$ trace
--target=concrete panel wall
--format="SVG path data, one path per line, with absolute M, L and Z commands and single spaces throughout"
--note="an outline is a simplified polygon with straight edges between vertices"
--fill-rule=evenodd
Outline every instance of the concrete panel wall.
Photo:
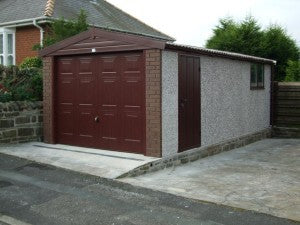
M 201 121 L 202 139 L 201 144 L 204 146 L 216 143 L 233 138 L 259 131 L 269 127 L 270 121 L 270 85 L 271 67 L 265 64 L 265 89 L 261 90 L 250 90 L 250 67 L 251 63 L 236 60 L 224 59 L 215 57 L 201 56 L 201 91 L 202 95 L 201 110 L 202 117 Z
M 250 90 L 250 70 L 251 62 L 246 62 L 216 57 L 200 56 L 201 66 L 201 147 L 219 143 L 227 140 L 254 133 L 270 127 L 270 88 L 271 66 L 265 64 L 265 89 L 261 90 Z M 178 54 L 174 52 L 164 51 L 162 53 L 162 156 L 165 157 L 177 153 L 178 147 Z
M 165 157 L 177 153 L 178 149 L 178 54 L 174 52 L 166 51 L 162 51 L 162 156 Z

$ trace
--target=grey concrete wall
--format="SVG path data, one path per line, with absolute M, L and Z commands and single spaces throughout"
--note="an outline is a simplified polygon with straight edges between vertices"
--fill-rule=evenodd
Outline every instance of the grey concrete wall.
M 235 60 L 226 59 L 217 57 L 200 56 L 201 60 L 201 147 L 206 146 L 226 141 L 235 138 L 258 132 L 270 127 L 270 87 L 271 67 L 265 64 L 265 89 L 261 90 L 250 90 L 250 69 L 251 63 Z M 162 156 L 165 157 L 177 153 L 178 147 L 178 54 L 174 52 L 163 51 L 162 56 Z
M 178 54 L 174 52 L 166 51 L 162 51 L 162 156 L 165 157 L 177 153 L 178 149 Z
M 265 64 L 265 89 L 261 90 L 250 90 L 250 64 L 252 63 L 214 57 L 201 56 L 201 92 L 202 96 L 201 101 L 201 115 L 202 113 L 201 124 L 202 138 L 201 145 L 205 146 L 221 142 L 225 140 L 230 139 L 262 130 L 269 127 L 270 121 L 270 85 L 271 67 Z
M 42 113 L 42 102 L 21 102 L 17 101 L 19 102 L 0 103 L 0 143 L 14 143 L 32 141 L 41 141 L 43 133 L 42 130 L 42 122 L 43 118 Z

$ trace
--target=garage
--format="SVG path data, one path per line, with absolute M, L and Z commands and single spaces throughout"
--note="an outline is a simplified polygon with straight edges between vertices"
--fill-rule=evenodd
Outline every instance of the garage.
M 145 66 L 146 62 L 145 51 L 153 47 L 161 48 L 164 42 L 142 37 L 120 33 L 104 31 L 99 29 L 90 29 L 90 30 L 42 50 L 41 55 L 50 57 L 53 61 L 52 87 L 53 91 L 51 98 L 52 114 L 52 141 L 47 141 L 52 143 L 119 151 L 146 154 L 146 105 Z M 48 83 L 44 84 L 47 90 Z M 46 99 L 48 94 L 43 94 Z
M 43 127 L 44 143 L 59 144 L 134 153 L 155 157 L 172 157 L 178 155 L 192 155 L 192 152 L 201 152 L 204 147 L 217 145 L 222 147 L 222 151 L 246 143 L 251 140 L 269 135 L 271 72 L 275 61 L 250 56 L 171 43 L 167 40 L 152 37 L 142 34 L 132 34 L 95 28 L 86 31 L 41 50 L 39 55 L 43 57 Z M 264 89 L 254 90 L 250 86 L 251 67 L 258 63 L 264 65 Z

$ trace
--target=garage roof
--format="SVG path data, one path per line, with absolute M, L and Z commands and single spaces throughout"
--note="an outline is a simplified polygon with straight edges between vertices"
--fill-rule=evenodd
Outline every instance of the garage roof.
M 106 31 L 100 28 L 91 28 L 86 31 L 71 37 L 48 47 L 44 49 L 39 52 L 40 56 L 70 55 L 80 54 L 109 52 L 124 51 L 140 50 L 149 49 L 164 49 L 166 41 L 151 38 L 147 37 L 142 37 L 138 35 L 128 34 L 123 33 L 119 32 Z
M 164 40 L 173 41 L 175 40 L 173 38 L 149 26 L 130 15 L 104 0 L 26 0 L 0 0 L 0 27 L 9 24 L 16 24 L 26 20 L 34 20 L 32 19 L 46 20 L 55 19 L 63 17 L 66 19 L 75 19 L 78 15 L 81 8 L 87 13 L 88 19 L 87 17 L 88 22 L 91 26 L 95 26 L 104 29 L 112 30 L 141 35 Z
M 195 53 L 212 56 L 227 58 L 235 59 L 239 60 L 256 62 L 261 63 L 272 64 L 276 65 L 276 61 L 274 60 L 264 58 L 248 55 L 237 53 L 212 49 L 205 48 L 187 45 L 179 44 L 168 42 L 165 47 L 168 49 L 179 51 L 184 51 L 188 52 Z

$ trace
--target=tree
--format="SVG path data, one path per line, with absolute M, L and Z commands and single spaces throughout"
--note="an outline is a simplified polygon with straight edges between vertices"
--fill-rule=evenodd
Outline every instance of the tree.
M 66 20 L 63 18 L 61 18 L 57 20 L 53 20 L 53 21 L 46 30 L 47 30 L 43 44 L 43 46 L 37 45 L 33 47 L 35 50 L 40 49 L 44 47 L 46 47 L 70 37 L 87 30 L 89 26 L 87 22 L 87 16 L 85 12 L 86 11 L 81 10 L 80 13 L 76 19 L 72 20 Z
M 284 29 L 277 25 L 272 25 L 264 31 L 264 38 L 262 48 L 264 50 L 260 56 L 262 57 L 274 59 L 277 61 L 277 65 L 275 69 L 276 80 L 280 81 L 284 80 L 287 74 L 286 70 L 288 65 L 288 60 L 294 61 L 298 61 L 300 56 L 299 49 L 297 46 L 295 41 L 290 37 L 289 37 Z
M 236 22 L 230 18 L 221 19 L 218 26 L 213 31 L 213 36 L 207 41 L 206 46 L 208 48 L 234 52 L 251 55 L 273 59 L 277 61 L 277 66 L 275 72 L 276 73 L 275 80 L 281 81 L 285 79 L 288 60 L 298 61 L 300 56 L 299 49 L 293 39 L 288 35 L 284 29 L 277 25 L 273 25 L 264 30 L 261 27 L 255 19 L 251 16 L 246 18 L 241 22 Z
M 289 60 L 287 64 L 286 73 L 285 81 L 289 82 L 294 81 L 300 82 L 300 61 L 293 61 Z
M 214 33 L 213 37 L 208 40 L 206 44 L 206 47 L 220 50 L 236 52 L 240 53 L 253 55 L 257 55 L 261 54 L 261 48 L 260 46 L 262 42 L 263 38 L 263 34 L 260 27 L 257 23 L 255 19 L 251 17 L 247 17 L 242 23 L 237 23 L 230 18 L 221 19 L 219 24 L 213 31 Z

